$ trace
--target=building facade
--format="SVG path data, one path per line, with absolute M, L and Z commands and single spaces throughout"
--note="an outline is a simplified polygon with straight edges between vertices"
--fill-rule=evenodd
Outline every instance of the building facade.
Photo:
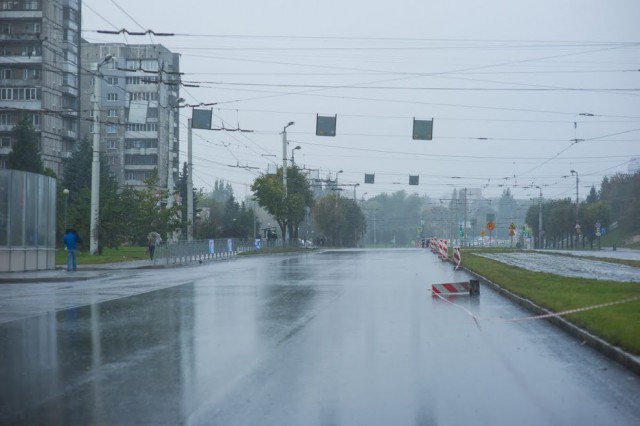
M 98 125 L 100 148 L 108 161 L 111 172 L 121 186 L 143 187 L 146 179 L 157 169 L 160 186 L 172 188 L 179 170 L 179 117 L 177 108 L 179 97 L 179 56 L 160 45 L 100 44 L 82 42 L 81 68 L 92 71 L 82 75 L 81 86 L 81 100 L 83 107 L 80 133 L 82 138 L 92 140 L 94 132 L 93 119 L 95 111 L 99 114 Z
M 79 98 L 80 12 L 80 0 L 0 0 L 0 168 L 7 168 L 6 159 L 13 145 L 12 129 L 25 115 L 30 119 L 41 138 L 40 145 L 44 166 L 52 169 L 59 177 L 62 172 L 62 160 L 70 156 L 75 148 L 78 136 L 80 107 Z

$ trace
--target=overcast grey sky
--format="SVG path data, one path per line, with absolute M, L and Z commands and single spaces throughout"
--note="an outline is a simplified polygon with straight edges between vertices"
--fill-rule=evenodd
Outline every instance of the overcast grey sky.
M 180 54 L 183 80 L 201 87 L 181 88 L 181 96 L 191 104 L 214 102 L 214 126 L 241 127 L 254 133 L 194 131 L 194 186 L 210 190 L 216 178 L 231 182 L 238 197 L 246 196 L 255 177 L 282 162 L 282 128 L 290 121 L 297 123 L 288 129 L 289 148 L 302 147 L 295 154 L 295 164 L 318 170 L 321 178 L 338 175 L 340 184 L 357 184 L 357 198 L 404 190 L 437 198 L 450 194 L 453 188 L 482 188 L 484 196 L 497 196 L 508 186 L 517 198 L 537 197 L 540 191 L 526 186 L 541 186 L 545 198 L 575 197 L 575 179 L 569 172 L 576 169 L 580 176 L 580 199 L 606 175 L 627 171 L 630 158 L 640 156 L 640 0 L 542 0 L 525 2 L 508 0 L 428 2 L 423 0 L 369 1 L 240 0 L 221 2 L 186 0 L 83 0 L 83 37 L 90 42 L 159 43 Z M 315 137 L 315 115 L 337 115 L 337 137 Z M 433 141 L 416 141 L 411 138 L 413 117 L 434 120 Z M 105 35 L 95 31 L 121 29 L 176 33 L 173 37 Z M 186 121 L 191 112 L 183 108 L 181 122 L 181 162 L 186 161 Z M 420 186 L 408 186 L 409 175 L 420 175 Z M 375 184 L 364 184 L 364 173 L 375 173 Z M 237 164 L 258 169 L 229 167 Z

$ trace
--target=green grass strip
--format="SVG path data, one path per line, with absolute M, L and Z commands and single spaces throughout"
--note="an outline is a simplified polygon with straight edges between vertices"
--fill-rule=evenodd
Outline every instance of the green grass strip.
M 463 256 L 463 266 L 485 277 L 496 284 L 549 310 L 559 312 L 613 302 L 640 296 L 640 283 L 633 283 L 558 276 L 553 274 L 530 271 L 466 252 Z M 583 312 L 566 315 L 565 319 L 618 347 L 635 355 L 640 355 L 640 299 L 631 302 Z

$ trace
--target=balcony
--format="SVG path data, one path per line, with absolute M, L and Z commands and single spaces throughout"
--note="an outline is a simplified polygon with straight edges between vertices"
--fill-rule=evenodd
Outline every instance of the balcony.
M 21 19 L 28 18 L 26 19 L 40 18 L 40 20 L 43 16 L 42 10 L 3 10 L 2 12 L 3 18 L 8 19 Z
M 63 94 L 67 94 L 76 97 L 78 96 L 78 91 L 75 87 L 64 84 L 61 86 L 61 90 Z
M 14 65 L 12 66 L 23 64 L 38 64 L 42 63 L 42 56 L 38 56 L 16 55 L 18 54 L 11 56 L 0 56 L 0 65 Z
M 19 34 L 11 33 L 9 34 L 0 34 L 0 41 L 4 42 L 21 41 L 29 41 L 33 42 L 38 40 L 38 33 L 21 33 Z

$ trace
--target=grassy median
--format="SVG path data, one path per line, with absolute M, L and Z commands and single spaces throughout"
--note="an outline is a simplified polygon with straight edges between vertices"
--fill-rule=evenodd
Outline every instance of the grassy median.
M 508 290 L 554 312 L 558 312 L 640 297 L 640 283 L 628 283 L 590 279 L 565 277 L 546 273 L 534 272 L 475 255 L 471 252 L 466 251 L 463 255 L 463 266 Z M 634 355 L 640 355 L 640 299 L 631 302 L 565 315 L 565 319 Z
M 147 247 L 126 246 L 115 249 L 107 248 L 104 249 L 102 255 L 96 256 L 91 255 L 88 251 L 77 251 L 77 264 L 80 265 L 101 264 L 131 261 L 142 260 L 148 260 L 149 256 L 147 252 Z M 56 249 L 56 265 L 66 265 L 67 261 L 67 252 L 63 249 Z

